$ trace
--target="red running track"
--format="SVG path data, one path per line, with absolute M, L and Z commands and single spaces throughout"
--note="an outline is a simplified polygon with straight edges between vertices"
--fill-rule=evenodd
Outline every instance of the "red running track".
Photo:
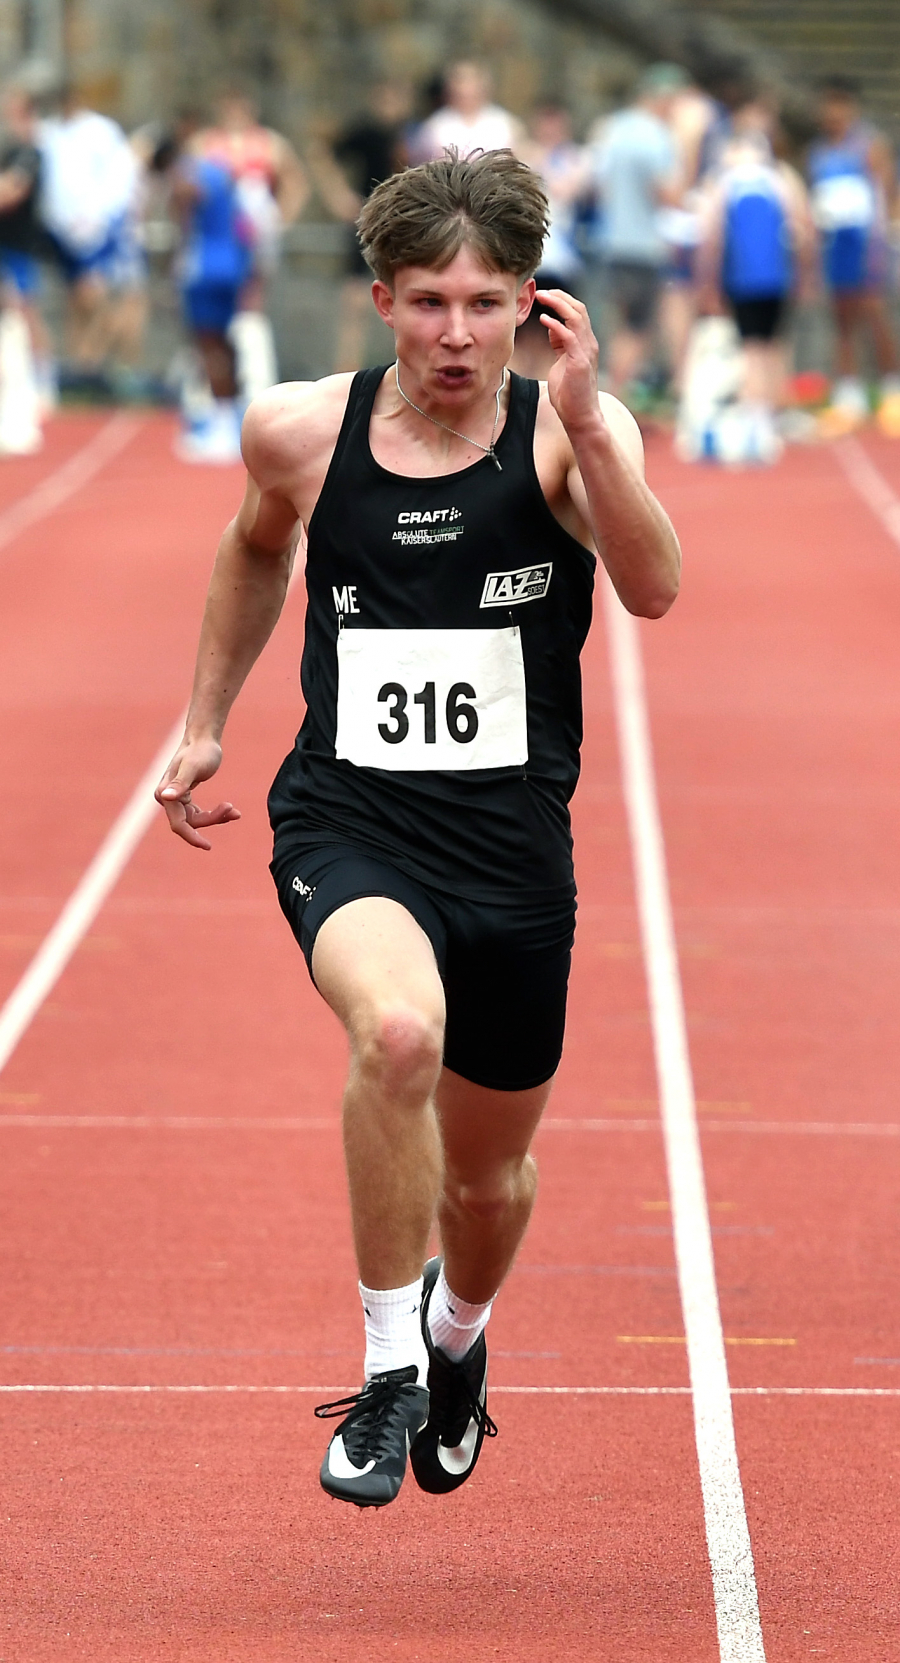
M 469 1486 L 440 1503 L 407 1485 L 393 1508 L 372 1517 L 328 1501 L 317 1485 L 323 1435 L 311 1405 L 358 1378 L 361 1347 L 336 1117 L 345 1046 L 335 1022 L 317 1000 L 270 891 L 264 791 L 299 722 L 300 596 L 296 596 L 232 718 L 221 785 L 245 811 L 206 857 L 184 849 L 157 822 L 0 1078 L 1 1372 L 4 1393 L 2 1658 L 14 1663 L 178 1657 L 184 1663 L 362 1663 L 362 1659 L 713 1663 L 718 1657 L 629 852 L 601 618 L 586 655 L 587 765 L 575 804 L 581 907 L 567 1056 L 539 1147 L 542 1187 L 534 1227 L 491 1323 L 493 1407 L 502 1429 Z M 651 478 L 678 523 L 687 558 L 685 591 L 670 619 L 643 630 L 660 791 L 698 1094 L 719 1284 L 767 1659 L 885 1660 L 900 1652 L 894 1515 L 900 1395 L 900 1364 L 896 1303 L 898 901 L 895 773 L 900 552 L 827 449 L 797 452 L 764 476 L 682 468 L 662 444 L 650 453 Z M 0 996 L 8 994 L 177 714 L 185 696 L 215 534 L 239 500 L 240 475 L 177 465 L 166 420 L 146 418 L 130 444 L 64 507 L 0 552 L 0 737 L 6 803 L 0 826 Z M 0 511 L 86 442 L 91 423 L 65 418 L 45 454 L 0 473 Z M 900 450 L 867 438 L 868 450 L 900 496 Z

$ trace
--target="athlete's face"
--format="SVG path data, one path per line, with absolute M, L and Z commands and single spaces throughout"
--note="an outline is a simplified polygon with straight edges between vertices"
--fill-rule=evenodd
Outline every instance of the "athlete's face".
M 493 397 L 513 350 L 515 329 L 529 314 L 535 290 L 534 278 L 523 282 L 513 274 L 485 268 L 467 244 L 463 246 L 450 264 L 440 271 L 425 267 L 402 267 L 395 275 L 393 286 L 376 281 L 372 288 L 375 304 L 383 320 L 394 330 L 397 354 L 412 391 L 413 382 L 427 400 L 455 409 L 469 405 L 487 392 Z
M 858 118 L 858 108 L 854 101 L 842 96 L 825 94 L 820 100 L 818 108 L 820 127 L 827 137 L 838 140 L 842 139 L 852 128 Z

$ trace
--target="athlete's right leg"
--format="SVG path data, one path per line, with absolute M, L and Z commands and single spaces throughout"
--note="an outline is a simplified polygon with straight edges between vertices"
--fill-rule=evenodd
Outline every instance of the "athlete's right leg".
M 366 1383 L 358 1395 L 316 1408 L 320 1418 L 341 1420 L 326 1450 L 319 1478 L 327 1493 L 360 1506 L 383 1506 L 396 1497 L 406 1469 L 408 1449 L 425 1425 L 428 1413 L 427 1354 L 421 1323 L 424 1262 L 443 1166 L 432 1098 L 443 1059 L 444 991 L 430 938 L 403 903 L 382 894 L 335 898 L 334 885 L 349 881 L 338 860 L 328 900 L 337 902 L 311 934 L 310 967 L 318 989 L 345 1026 L 351 1046 L 350 1072 L 344 1096 L 344 1138 L 354 1234 L 366 1322 Z M 330 880 L 307 867 L 308 879 L 294 878 L 291 890 L 303 893 L 303 912 L 314 895 L 320 908 Z
M 833 312 L 836 330 L 836 368 L 838 380 L 844 380 L 855 377 L 857 373 L 857 335 L 862 316 L 863 296 L 858 290 L 843 289 L 833 291 Z
M 78 276 L 69 288 L 67 328 L 68 349 L 72 362 L 81 368 L 89 369 L 101 365 L 106 352 L 109 299 L 108 287 L 101 273 L 90 270 Z
M 236 392 L 235 365 L 234 351 L 224 331 L 205 327 L 197 327 L 194 332 L 194 340 L 210 385 L 213 397 L 220 400 L 232 399 Z
M 319 928 L 312 955 L 312 972 L 317 988 L 342 1022 L 350 1040 L 351 1060 L 343 1107 L 344 1141 L 354 1236 L 361 1283 L 372 1289 L 393 1289 L 408 1285 L 421 1276 L 442 1179 L 441 1145 L 432 1101 L 443 1061 L 444 993 L 431 941 L 411 914 L 397 901 L 376 895 L 349 901 L 330 915 Z

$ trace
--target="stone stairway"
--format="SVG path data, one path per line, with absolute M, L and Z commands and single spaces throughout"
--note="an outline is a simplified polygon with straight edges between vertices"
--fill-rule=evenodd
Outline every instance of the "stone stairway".
M 860 81 L 866 107 L 895 140 L 900 142 L 900 3 L 896 0 L 692 0 L 691 11 L 729 20 L 756 44 L 780 55 L 788 75 L 808 84 L 831 72 L 847 73 Z
M 747 74 L 776 91 L 795 138 L 808 137 L 814 126 L 814 88 L 820 77 L 836 71 L 851 75 L 860 82 L 866 108 L 900 147 L 900 0 L 687 0 L 540 0 L 543 7 L 592 24 L 646 59 L 663 58 L 683 63 L 706 84 L 724 64 L 740 65 Z

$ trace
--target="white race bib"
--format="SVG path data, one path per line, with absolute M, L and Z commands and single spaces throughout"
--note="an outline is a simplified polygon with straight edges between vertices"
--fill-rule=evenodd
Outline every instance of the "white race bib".
M 337 642 L 338 682 L 336 756 L 359 766 L 399 771 L 489 769 L 524 765 L 528 757 L 525 674 L 519 628 L 515 626 L 495 629 L 340 629 Z

